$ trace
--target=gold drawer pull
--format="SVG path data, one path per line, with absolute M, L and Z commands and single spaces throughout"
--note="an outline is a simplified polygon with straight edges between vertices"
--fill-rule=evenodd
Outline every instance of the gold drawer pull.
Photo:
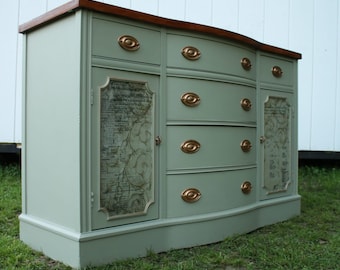
M 246 181 L 242 183 L 241 188 L 241 189 L 244 194 L 249 194 L 251 192 L 252 188 L 252 186 L 250 182 L 248 181 Z
M 180 147 L 183 152 L 185 153 L 192 154 L 198 152 L 200 148 L 200 143 L 194 140 L 188 140 L 184 142 L 183 142 Z
M 199 59 L 201 55 L 200 51 L 196 48 L 191 46 L 187 46 L 182 49 L 182 54 L 186 59 L 191 60 L 197 60 Z
M 201 198 L 201 193 L 198 189 L 194 188 L 189 188 L 183 191 L 182 190 L 181 196 L 184 201 L 189 203 L 193 203 L 197 201 Z
M 240 145 L 243 152 L 249 152 L 251 150 L 252 146 L 251 142 L 248 140 L 243 140 Z
M 189 92 L 188 93 L 184 93 L 181 97 L 181 100 L 183 104 L 190 107 L 194 107 L 200 104 L 200 98 L 197 94 Z
M 241 103 L 241 105 L 242 109 L 246 111 L 250 111 L 252 106 L 252 105 L 251 101 L 247 98 L 243 98 L 245 99 L 242 99 L 240 103 Z
M 127 35 L 123 35 L 118 38 L 118 42 L 121 47 L 126 50 L 131 51 L 135 51 L 139 49 L 140 48 L 140 44 L 137 39 L 132 36 Z
M 242 64 L 243 69 L 248 71 L 250 70 L 252 66 L 251 61 L 247 58 L 243 58 L 241 61 L 241 66 Z
M 272 68 L 272 72 L 273 76 L 278 78 L 282 77 L 283 72 L 281 68 L 279 66 L 275 66 Z

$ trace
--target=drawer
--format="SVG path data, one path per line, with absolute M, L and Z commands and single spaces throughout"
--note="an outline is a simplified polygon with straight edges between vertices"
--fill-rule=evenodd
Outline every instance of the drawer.
M 255 88 L 233 84 L 215 82 L 203 80 L 186 79 L 167 77 L 167 101 L 168 101 L 167 116 L 168 120 L 201 121 L 215 121 L 238 122 L 256 122 Z
M 284 60 L 265 56 L 261 56 L 260 61 L 260 81 L 263 82 L 282 85 L 289 86 L 294 86 L 294 76 L 295 72 L 294 66 L 294 62 L 288 60 Z
M 169 34 L 168 36 L 167 57 L 168 67 L 173 67 L 212 72 L 234 75 L 251 79 L 255 79 L 256 75 L 255 53 L 249 50 L 228 44 L 210 40 L 178 35 Z M 192 46 L 198 50 L 199 58 L 196 60 L 187 59 L 182 53 L 183 49 L 187 48 Z M 243 58 L 249 59 L 251 66 L 249 70 L 243 69 L 241 62 Z M 189 55 L 195 55 L 196 53 L 189 48 L 187 51 Z
M 240 127 L 210 126 L 167 126 L 167 166 L 168 170 L 194 169 L 199 168 L 203 169 L 218 168 L 227 166 L 250 165 L 255 164 L 256 154 L 256 145 L 255 140 L 256 132 L 256 128 Z M 241 147 L 242 141 L 244 150 Z M 251 148 L 248 147 L 250 142 Z
M 94 18 L 93 20 L 92 49 L 92 55 L 96 56 L 127 60 L 134 62 L 141 62 L 155 64 L 159 65 L 161 57 L 160 58 L 161 53 L 160 32 L 150 29 L 120 23 L 112 21 Z M 122 37 L 121 43 L 126 44 L 125 48 L 121 47 L 119 40 Z M 136 41 L 133 40 L 135 37 Z
M 256 198 L 256 169 L 247 169 L 245 170 L 193 174 L 167 175 L 167 217 L 182 217 L 221 211 L 249 205 L 255 202 Z M 249 182 L 251 185 L 251 190 L 249 191 Z M 243 186 L 243 192 L 240 186 Z M 248 191 L 249 193 L 243 193 Z

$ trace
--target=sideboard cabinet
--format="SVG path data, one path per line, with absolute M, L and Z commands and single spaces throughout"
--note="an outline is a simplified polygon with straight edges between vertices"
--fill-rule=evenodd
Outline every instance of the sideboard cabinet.
M 128 257 L 144 256 L 150 250 L 157 252 L 217 242 L 232 234 L 248 232 L 263 226 L 288 219 L 300 213 L 300 197 L 297 192 L 297 63 L 301 54 L 263 44 L 241 35 L 207 26 L 170 20 L 87 0 L 70 2 L 20 27 L 25 42 L 23 92 L 24 127 L 22 165 L 23 169 L 22 210 L 20 217 L 20 238 L 31 247 L 76 268 L 88 265 L 97 265 Z

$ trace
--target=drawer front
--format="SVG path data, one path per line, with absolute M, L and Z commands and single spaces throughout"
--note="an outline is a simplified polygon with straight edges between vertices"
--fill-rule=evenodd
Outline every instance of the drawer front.
M 231 45 L 220 42 L 184 36 L 169 34 L 168 36 L 167 59 L 169 67 L 175 67 L 212 72 L 234 75 L 247 78 L 254 79 L 256 75 L 255 68 L 256 68 L 255 61 L 255 54 L 248 50 Z M 196 60 L 187 59 L 182 53 L 183 49 L 192 46 L 198 50 L 199 58 Z M 241 62 L 242 58 L 247 58 L 251 61 L 251 66 L 249 70 L 243 69 Z M 193 50 L 189 50 L 189 54 L 196 54 Z
M 168 77 L 167 82 L 167 102 L 168 100 L 167 116 L 168 120 L 216 121 L 237 122 L 256 122 L 255 88 L 233 84 L 225 83 L 221 83 L 203 80 L 199 80 L 175 78 Z
M 155 64 L 159 65 L 161 57 L 160 58 L 161 53 L 160 32 L 146 28 L 129 25 L 101 19 L 94 18 L 93 21 L 92 48 L 92 55 L 96 56 L 127 60 L 134 62 L 141 62 Z
M 289 86 L 294 86 L 294 72 L 295 74 L 294 66 L 294 62 L 290 61 L 286 61 L 281 59 L 273 58 L 265 56 L 261 56 L 260 63 L 260 81 L 263 82 L 282 85 Z
M 245 206 L 255 202 L 256 198 L 256 193 L 255 189 L 256 183 L 256 169 L 243 170 L 194 174 L 168 175 L 167 180 L 167 217 L 182 217 L 215 212 Z M 252 184 L 250 189 L 246 182 Z M 247 187 L 247 189 L 243 188 L 243 192 L 240 186 Z M 249 193 L 243 193 L 248 190 Z M 195 194 L 195 192 L 199 192 L 199 194 Z
M 256 132 L 256 128 L 213 126 L 215 127 L 203 126 L 168 126 L 167 131 L 167 170 L 190 169 L 200 168 L 204 169 L 229 166 L 247 165 L 251 165 L 255 164 L 256 154 L 256 145 L 255 140 Z M 250 143 L 252 148 L 243 150 L 240 146 L 243 141 L 243 147 Z

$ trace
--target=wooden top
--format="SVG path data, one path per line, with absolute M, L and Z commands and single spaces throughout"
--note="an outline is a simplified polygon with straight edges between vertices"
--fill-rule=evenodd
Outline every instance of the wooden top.
M 86 9 L 133 20 L 174 29 L 185 30 L 193 32 L 201 33 L 223 38 L 243 44 L 262 51 L 276 54 L 296 59 L 301 59 L 302 55 L 298 53 L 280 48 L 261 43 L 253 39 L 233 32 L 209 26 L 175 20 L 160 17 L 139 12 L 115 6 L 89 0 L 73 0 L 34 19 L 19 26 L 19 33 L 27 33 L 43 25 L 51 22 L 61 17 L 80 9 Z

